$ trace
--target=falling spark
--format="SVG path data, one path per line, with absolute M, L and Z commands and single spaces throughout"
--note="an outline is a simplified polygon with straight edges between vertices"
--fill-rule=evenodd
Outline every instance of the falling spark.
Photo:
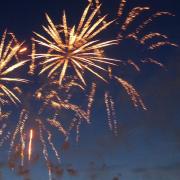
M 32 38 L 32 49 L 31 60 L 31 64 L 30 64 L 28 73 L 31 75 L 34 75 L 35 67 L 35 58 L 36 50 L 35 45 L 34 38 Z
M 92 106 L 94 101 L 94 98 L 96 90 L 96 84 L 94 83 L 92 83 L 92 86 L 91 91 L 88 97 L 87 113 L 88 119 L 90 119 L 90 115 Z
M 24 117 L 24 120 L 21 125 L 20 128 L 19 132 L 20 130 L 21 143 L 21 166 L 25 165 L 24 164 L 24 155 L 25 145 L 24 132 L 24 127 L 26 119 Z
M 111 96 L 109 96 L 110 104 L 112 115 L 113 123 L 113 127 L 115 136 L 117 136 L 117 121 L 115 109 L 115 105 L 113 104 L 115 104 Z
M 79 120 L 76 126 L 76 142 L 79 142 L 80 136 L 80 129 L 81 121 Z
M 136 71 L 140 72 L 140 68 L 139 67 L 136 63 L 131 60 L 128 60 L 128 64 L 132 65 L 136 70 Z
M 20 53 L 23 53 L 27 51 L 29 49 L 26 47 L 21 48 L 18 52 Z
M 115 104 L 112 97 L 110 96 L 109 92 L 106 91 L 104 95 L 104 102 L 105 100 L 106 109 L 108 120 L 108 125 L 110 130 L 114 132 L 115 135 L 117 135 L 117 121 L 115 109 L 115 105 L 113 104 Z
M 118 12 L 117 15 L 119 17 L 121 17 L 123 13 L 124 9 L 125 6 L 127 1 L 126 0 L 122 0 L 119 6 Z
M 32 145 L 33 133 L 33 129 L 30 129 L 29 138 L 28 152 L 28 160 L 30 161 L 31 160 L 32 152 Z
M 108 96 L 109 96 L 108 92 L 105 92 L 104 96 L 106 97 L 104 97 L 106 108 L 106 110 L 108 118 L 108 124 L 111 131 L 113 129 L 111 117 L 111 113 L 110 108 Z
M 51 147 L 55 154 L 56 158 L 57 158 L 59 163 L 60 163 L 60 159 L 61 161 L 60 156 L 56 148 L 55 147 L 54 143 L 52 141 L 52 133 L 49 131 L 43 126 L 44 130 L 47 132 L 48 136 L 48 141 Z
M 21 147 L 21 164 L 23 164 L 24 156 L 24 139 L 23 135 L 24 136 L 23 134 L 24 126 L 28 118 L 28 114 L 26 109 L 23 109 L 20 114 L 20 117 L 17 125 L 11 139 L 10 145 L 10 149 L 8 155 L 9 153 L 9 159 L 11 154 L 11 153 L 15 145 L 15 141 L 17 137 L 18 133 L 20 133 Z
M 42 127 L 42 122 L 39 120 L 37 120 L 37 121 L 39 125 L 40 140 L 42 144 L 43 148 L 43 153 L 46 163 L 48 170 L 49 180 L 52 180 L 52 173 L 49 160 L 48 152 L 46 143 L 43 136 Z
M 116 76 L 115 78 L 123 87 L 131 98 L 132 101 L 135 107 L 138 107 L 138 103 L 145 111 L 146 109 L 146 108 L 140 96 L 136 90 L 135 90 L 133 86 L 126 81 L 121 78 Z

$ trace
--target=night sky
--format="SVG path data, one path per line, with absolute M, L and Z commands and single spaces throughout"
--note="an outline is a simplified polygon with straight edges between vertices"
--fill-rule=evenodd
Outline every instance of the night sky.
M 117 91 L 113 86 L 112 88 L 117 101 L 116 108 L 118 116 L 118 136 L 116 137 L 109 131 L 106 118 L 106 113 L 103 105 L 103 100 L 96 96 L 96 103 L 95 108 L 92 113 L 92 125 L 83 124 L 80 133 L 81 137 L 78 144 L 76 144 L 74 138 L 67 149 L 62 151 L 62 165 L 63 173 L 54 178 L 69 180 L 73 179 L 84 180 L 88 179 L 97 180 L 180 180 L 180 87 L 180 49 L 172 47 L 166 46 L 155 51 L 156 57 L 165 65 L 165 69 L 152 65 L 144 66 L 141 73 L 133 72 L 126 74 L 122 73 L 124 77 L 129 76 L 130 82 L 134 85 L 141 95 L 148 109 L 147 111 L 136 109 L 132 106 L 128 96 L 123 89 Z M 25 41 L 27 46 L 31 46 L 30 40 L 33 35 L 33 31 L 43 33 L 41 24 L 46 24 L 45 13 L 48 13 L 56 23 L 60 22 L 63 10 L 66 10 L 70 25 L 77 22 L 87 4 L 86 0 L 41 0 L 19 1 L 11 1 L 7 0 L 1 2 L 0 11 L 0 29 L 1 35 L 6 28 L 10 31 L 15 33 L 18 39 Z M 157 31 L 167 34 L 172 42 L 180 44 L 180 0 L 135 0 L 133 1 L 129 0 L 124 11 L 124 18 L 131 8 L 137 6 L 150 6 L 152 10 L 148 13 L 159 11 L 169 11 L 176 15 L 175 17 L 161 17 L 154 21 L 143 33 L 151 31 Z M 44 161 L 40 158 L 29 170 L 28 178 L 15 172 L 11 172 L 6 166 L 4 158 L 0 159 L 0 179 L 6 180 L 33 179 L 45 180 L 48 179 L 47 169 Z M 110 57 L 122 58 L 131 57 L 137 61 L 140 55 L 125 43 L 121 48 L 112 49 L 107 52 Z M 109 13 L 109 17 L 113 17 L 119 3 L 119 0 L 103 0 L 102 13 Z M 104 35 L 104 39 L 111 39 L 113 35 L 113 31 L 107 31 Z M 145 16 L 150 15 L 143 13 L 137 20 L 137 24 L 141 22 Z M 2 154 L 9 150 L 5 146 L 2 150 Z M 130 28 L 132 31 L 137 25 L 133 24 Z M 56 137 L 55 142 L 59 143 L 58 137 Z

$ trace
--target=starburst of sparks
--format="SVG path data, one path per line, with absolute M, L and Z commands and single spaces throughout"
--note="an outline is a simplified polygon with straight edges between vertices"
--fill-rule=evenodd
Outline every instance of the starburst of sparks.
M 35 42 L 49 49 L 48 53 L 42 54 L 35 54 L 36 58 L 43 58 L 41 63 L 43 66 L 40 74 L 49 70 L 48 77 L 52 76 L 54 73 L 60 69 L 59 82 L 60 86 L 66 74 L 67 70 L 69 66 L 74 69 L 75 73 L 84 84 L 85 84 L 84 74 L 86 70 L 92 73 L 96 76 L 106 81 L 104 77 L 100 74 L 99 70 L 107 71 L 107 68 L 103 65 L 116 65 L 117 60 L 105 57 L 103 57 L 103 49 L 108 46 L 116 45 L 118 40 L 101 41 L 94 38 L 113 23 L 115 21 L 110 21 L 104 24 L 103 23 L 103 19 L 105 21 L 106 15 L 96 20 L 96 16 L 101 6 L 99 6 L 88 16 L 90 6 L 89 4 L 84 11 L 77 28 L 74 25 L 71 29 L 67 23 L 66 15 L 64 12 L 63 18 L 63 22 L 59 30 L 46 13 L 46 17 L 48 22 L 48 26 L 43 28 L 50 37 L 49 39 L 37 33 L 35 33 L 40 40 L 35 39 Z
M 21 68 L 28 60 L 24 60 L 19 62 L 16 62 L 15 56 L 16 56 L 18 52 L 22 50 L 21 48 L 23 43 L 19 44 L 16 44 L 13 37 L 10 38 L 9 42 L 6 43 L 7 31 L 5 31 L 2 37 L 0 47 L 0 86 L 1 92 L 5 95 L 14 103 L 20 102 L 19 98 L 16 95 L 13 91 L 8 88 L 6 84 L 8 83 L 12 83 L 21 82 L 25 83 L 29 82 L 25 79 L 8 76 L 17 69 Z M 3 102 L 2 100 L 1 103 Z

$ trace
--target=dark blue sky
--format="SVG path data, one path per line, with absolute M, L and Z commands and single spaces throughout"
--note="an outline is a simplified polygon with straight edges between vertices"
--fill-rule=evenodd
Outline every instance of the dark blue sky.
M 61 178 L 67 180 L 74 179 L 83 180 L 87 179 L 106 180 L 180 180 L 180 113 L 179 109 L 180 105 L 180 52 L 179 48 L 164 47 L 155 52 L 156 57 L 165 64 L 167 70 L 162 69 L 153 65 L 145 66 L 140 74 L 134 73 L 130 73 L 130 79 L 142 96 L 148 108 L 148 111 L 137 110 L 133 108 L 128 97 L 123 90 L 113 90 L 115 97 L 120 100 L 116 108 L 118 115 L 118 126 L 119 134 L 116 138 L 108 129 L 105 117 L 105 113 L 102 107 L 102 99 L 96 99 L 97 103 L 96 108 L 93 112 L 91 125 L 84 124 L 81 128 L 81 138 L 79 144 L 72 143 L 67 151 L 62 153 L 62 167 L 66 170 Z M 44 0 L 18 1 L 11 1 L 7 0 L 1 2 L 0 13 L 0 32 L 3 32 L 5 28 L 15 33 L 19 39 L 24 40 L 28 43 L 32 35 L 32 31 L 42 32 L 41 24 L 45 24 L 45 18 L 44 13 L 47 12 L 56 22 L 60 22 L 62 14 L 62 10 L 66 9 L 71 23 L 78 21 L 77 17 L 80 17 L 82 10 L 87 4 L 84 0 Z M 146 5 L 152 8 L 151 12 L 155 12 L 158 10 L 169 11 L 175 14 L 175 17 L 162 17 L 157 20 L 148 27 L 147 31 L 159 31 L 169 35 L 171 41 L 180 44 L 180 4 L 179 0 L 146 0 L 135 0 L 133 1 L 129 0 L 125 12 L 127 16 L 128 10 L 135 6 L 142 6 Z M 47 171 L 42 158 L 32 168 L 30 173 L 31 179 L 47 179 Z M 125 57 L 132 56 L 135 60 L 140 56 L 133 51 L 129 51 L 126 45 L 120 51 L 116 50 L 115 52 L 108 51 L 108 56 Z M 109 0 L 102 0 L 103 4 L 103 12 L 108 12 L 110 17 L 114 15 L 113 9 L 117 8 L 119 0 L 113 0 L 110 4 Z M 11 179 L 16 180 L 23 178 L 11 172 L 5 166 L 4 165 L 1 171 L 2 175 L 2 179 L 9 180 Z M 67 171 L 69 167 L 78 172 L 72 174 Z M 105 38 L 111 38 L 112 32 L 105 33 Z M 142 15 L 139 20 L 144 19 Z M 135 25 L 130 28 L 134 29 Z M 58 144 L 58 137 L 56 140 Z

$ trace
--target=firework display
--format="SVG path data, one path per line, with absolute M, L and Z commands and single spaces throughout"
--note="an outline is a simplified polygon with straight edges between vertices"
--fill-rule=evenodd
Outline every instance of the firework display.
M 106 16 L 101 17 L 103 18 L 98 19 L 93 22 L 94 19 L 95 18 L 100 7 L 99 5 L 91 14 L 88 18 L 87 15 L 89 11 L 90 5 L 84 10 L 84 12 L 78 25 L 76 30 L 74 25 L 71 29 L 67 24 L 66 14 L 64 12 L 63 19 L 63 23 L 58 30 L 48 15 L 46 16 L 48 23 L 48 27 L 43 27 L 46 33 L 51 37 L 52 41 L 37 33 L 35 33 L 41 40 L 34 39 L 38 44 L 49 48 L 48 52 L 44 54 L 35 54 L 35 58 L 41 58 L 44 60 L 40 63 L 44 66 L 40 72 L 40 74 L 48 70 L 50 70 L 48 77 L 52 75 L 58 70 L 60 69 L 59 82 L 60 86 L 62 83 L 62 79 L 66 76 L 66 72 L 68 67 L 69 66 L 74 69 L 77 75 L 82 82 L 86 84 L 82 74 L 87 72 L 84 71 L 87 70 L 91 72 L 98 77 L 106 81 L 99 73 L 99 70 L 107 71 L 107 69 L 103 68 L 103 64 L 110 65 L 114 65 L 116 60 L 104 57 L 102 51 L 105 47 L 110 46 L 114 44 L 117 44 L 117 40 L 113 40 L 102 42 L 98 40 L 94 39 L 95 37 L 113 23 L 113 21 L 108 22 L 105 24 L 103 24 L 103 20 L 104 20 Z
M 6 31 L 3 33 L 0 45 L 0 148 L 4 145 L 7 140 L 11 141 L 8 156 L 9 167 L 13 170 L 18 162 L 22 167 L 33 161 L 34 155 L 33 155 L 35 143 L 38 139 L 41 145 L 42 153 L 48 169 L 49 179 L 52 179 L 52 166 L 49 154 L 49 148 L 54 154 L 59 164 L 61 161 L 61 153 L 53 141 L 54 133 L 51 131 L 55 129 L 61 140 L 67 142 L 71 136 L 71 133 L 74 129 L 76 133 L 76 141 L 79 141 L 80 135 L 80 128 L 82 123 L 91 124 L 91 114 L 96 97 L 96 93 L 102 85 L 104 87 L 101 91 L 106 112 L 109 129 L 116 135 L 118 134 L 118 118 L 116 112 L 117 106 L 114 95 L 111 91 L 111 84 L 115 83 L 119 91 L 122 89 L 127 93 L 134 107 L 146 110 L 147 108 L 140 95 L 133 85 L 121 75 L 119 69 L 125 66 L 129 66 L 137 72 L 141 72 L 141 64 L 147 63 L 156 64 L 164 69 L 164 65 L 152 56 L 150 56 L 150 52 L 157 50 L 163 46 L 169 45 L 175 47 L 179 46 L 175 43 L 169 41 L 167 35 L 156 32 L 151 32 L 142 34 L 144 28 L 156 18 L 163 15 L 174 16 L 168 12 L 158 12 L 149 17 L 139 25 L 132 31 L 128 31 L 131 24 L 143 13 L 151 9 L 148 7 L 135 7 L 129 12 L 124 20 L 122 18 L 125 12 L 126 0 L 122 0 L 119 6 L 116 10 L 116 17 L 111 17 L 103 12 L 103 4 L 98 0 L 87 0 L 88 5 L 84 10 L 77 25 L 69 26 L 65 11 L 63 14 L 61 23 L 56 23 L 46 14 L 47 25 L 43 27 L 44 35 L 34 31 L 34 36 L 31 40 L 32 44 L 31 54 L 27 56 L 27 60 L 21 59 L 22 54 L 26 53 L 28 49 L 23 43 L 19 43 L 14 34 Z M 107 56 L 106 49 L 121 46 L 122 42 L 128 39 L 131 39 L 140 45 L 148 55 L 148 56 L 140 58 L 138 62 L 131 58 L 127 59 L 116 58 Z M 18 121 L 12 132 L 8 128 L 8 124 L 10 117 L 13 112 L 3 111 L 9 106 L 13 106 L 19 104 L 19 116 Z M 24 92 L 22 83 L 32 84 L 34 82 L 27 81 L 28 77 L 35 77 L 42 78 L 31 92 Z M 100 39 L 102 34 L 113 26 L 117 26 L 118 31 L 112 31 L 114 39 L 105 40 Z M 28 72 L 25 76 L 27 78 L 21 78 L 20 71 L 25 67 Z M 20 100 L 19 96 L 24 93 L 26 98 Z M 107 21 L 107 17 L 112 19 Z M 79 96 L 81 99 L 81 104 L 79 101 Z
M 0 82 L 1 94 L 1 104 L 2 104 L 7 100 L 3 100 L 3 97 L 7 96 L 9 100 L 10 100 L 14 103 L 20 102 L 19 98 L 16 95 L 13 91 L 8 88 L 6 84 L 9 82 L 9 83 L 18 82 L 24 82 L 24 83 L 28 82 L 27 80 L 17 77 L 11 77 L 14 71 L 20 68 L 28 61 L 26 60 L 18 62 L 16 61 L 18 60 L 14 59 L 18 52 L 23 52 L 21 51 L 25 49 L 21 49 L 22 45 L 23 44 L 16 43 L 15 39 L 12 37 L 11 36 L 9 41 L 10 42 L 6 42 L 7 40 L 6 41 L 7 32 L 5 31 L 2 37 L 1 43 L 0 46 L 0 78 L 1 84 Z M 14 87 L 13 90 L 19 89 L 18 87 Z M 12 35 L 8 35 L 10 36 Z

